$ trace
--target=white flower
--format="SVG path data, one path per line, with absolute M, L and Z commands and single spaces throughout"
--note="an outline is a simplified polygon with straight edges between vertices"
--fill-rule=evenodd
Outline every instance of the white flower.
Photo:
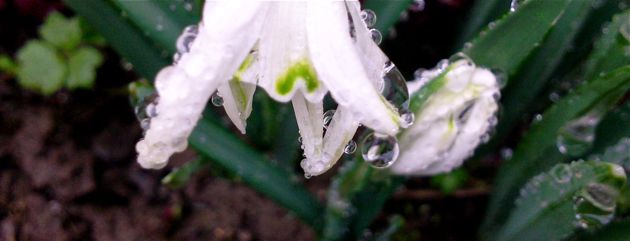
M 489 137 L 489 131 L 496 123 L 496 113 L 498 109 L 499 84 L 495 75 L 489 70 L 477 67 L 469 59 L 463 58 L 452 63 L 448 67 L 439 65 L 437 70 L 431 71 L 425 71 L 419 79 L 409 83 L 409 90 L 412 96 L 410 109 L 414 110 L 416 119 L 414 124 L 399 135 L 400 154 L 399 158 L 391 167 L 392 173 L 408 175 L 434 175 L 439 173 L 448 172 L 462 164 L 464 160 L 472 155 L 475 148 Z
M 383 72 L 388 60 L 371 38 L 371 32 L 361 20 L 359 2 L 355 0 L 340 1 L 336 0 L 269 1 L 261 0 L 217 0 L 206 2 L 202 21 L 195 33 L 196 37 L 190 46 L 184 46 L 188 51 L 178 56 L 177 63 L 164 69 L 158 74 L 155 83 L 159 96 L 157 115 L 152 118 L 144 139 L 137 144 L 138 161 L 144 168 L 162 168 L 171 155 L 186 148 L 188 138 L 208 100 L 215 90 L 222 96 L 227 114 L 241 132 L 245 132 L 246 119 L 250 115 L 252 98 L 257 84 L 265 89 L 270 96 L 279 101 L 292 102 L 302 138 L 305 160 L 301 163 L 307 175 L 317 175 L 329 169 L 343 153 L 344 147 L 353 136 L 360 123 L 380 133 L 396 135 L 401 121 L 398 112 L 379 92 L 379 87 L 383 85 Z M 329 91 L 339 106 L 324 136 L 323 131 L 323 98 Z

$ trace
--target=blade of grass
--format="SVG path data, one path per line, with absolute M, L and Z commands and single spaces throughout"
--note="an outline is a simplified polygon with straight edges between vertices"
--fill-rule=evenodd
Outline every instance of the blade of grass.
M 142 1 L 112 0 L 132 21 L 140 29 L 162 49 L 166 49 L 171 54 L 176 52 L 175 41 L 185 27 L 199 22 L 199 18 L 194 15 L 193 8 L 193 3 L 174 1 Z M 190 4 L 190 11 L 186 11 L 186 4 Z
M 591 161 L 587 162 L 580 161 L 569 164 L 558 164 L 548 171 L 533 178 L 523 187 L 517 203 L 505 225 L 495 240 L 561 240 L 569 236 L 578 229 L 576 218 L 579 210 L 574 207 L 575 200 L 596 187 L 606 187 L 608 191 L 597 193 L 601 195 L 607 195 L 606 200 L 616 200 L 620 191 L 626 185 L 626 176 L 620 166 L 611 163 Z
M 511 0 L 484 0 L 482 1 L 475 1 L 469 12 L 464 26 L 462 27 L 455 47 L 460 48 L 464 46 L 466 42 L 471 40 L 474 37 L 485 27 L 492 21 L 509 12 Z
M 492 236 L 505 220 L 507 213 L 513 206 L 512 204 L 518 193 L 518 188 L 522 185 L 531 177 L 556 164 L 566 160 L 570 157 L 561 154 L 556 146 L 557 136 L 561 128 L 571 121 L 596 108 L 603 108 L 607 110 L 614 107 L 618 98 L 630 88 L 630 66 L 625 66 L 584 84 L 552 106 L 542 115 L 543 119 L 533 124 L 519 144 L 511 160 L 505 162 L 501 167 L 495 181 L 495 190 L 489 204 L 484 224 L 482 226 L 482 236 Z
M 78 13 L 93 27 L 102 34 L 110 46 L 114 49 L 124 58 L 128 61 L 133 64 L 135 70 L 144 77 L 152 80 L 160 69 L 170 63 L 169 58 L 162 54 L 164 50 L 156 47 L 151 40 L 146 37 L 143 33 L 124 18 L 121 11 L 107 1 L 101 0 L 92 0 L 88 1 L 82 0 L 64 0 L 65 3 Z

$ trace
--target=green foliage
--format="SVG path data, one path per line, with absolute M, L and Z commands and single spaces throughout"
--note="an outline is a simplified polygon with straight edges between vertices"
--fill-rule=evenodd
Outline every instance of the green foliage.
M 87 45 L 82 46 L 82 30 L 79 17 L 67 18 L 58 12 L 54 12 L 49 14 L 44 23 L 39 29 L 41 40 L 30 40 L 16 53 L 16 64 L 7 56 L 0 57 L 0 69 L 17 77 L 19 83 L 22 87 L 37 91 L 45 95 L 49 95 L 64 87 L 71 89 L 92 87 L 96 77 L 96 71 L 103 62 L 102 54 L 95 48 Z
M 579 236 L 573 238 L 570 240 L 589 241 L 616 241 L 627 240 L 630 235 L 630 220 L 623 220 L 621 221 L 616 221 L 597 231 L 592 233 L 586 232 Z
M 52 12 L 47 17 L 45 22 L 39 29 L 40 36 L 46 41 L 58 48 L 65 50 L 71 50 L 75 48 L 80 44 L 82 36 L 79 20 L 78 18 L 67 18 L 60 13 L 56 12 Z
M 45 42 L 37 40 L 31 40 L 24 47 L 19 50 L 17 54 L 18 68 L 17 75 L 20 85 L 27 88 L 39 91 L 46 95 L 52 94 L 62 87 L 64 83 L 64 78 L 66 75 L 66 66 L 63 59 L 51 45 Z
M 614 213 L 615 203 L 620 191 L 626 184 L 626 175 L 621 167 L 615 164 L 591 161 L 587 162 L 580 161 L 569 164 L 558 164 L 546 172 L 531 179 L 524 186 L 514 208 L 501 231 L 493 240 L 560 240 L 569 236 L 576 230 L 582 228 L 595 228 L 608 222 Z
M 444 193 L 449 194 L 454 192 L 464 184 L 468 180 L 469 176 L 465 169 L 460 168 L 448 173 L 441 174 L 431 177 L 431 185 L 439 189 Z

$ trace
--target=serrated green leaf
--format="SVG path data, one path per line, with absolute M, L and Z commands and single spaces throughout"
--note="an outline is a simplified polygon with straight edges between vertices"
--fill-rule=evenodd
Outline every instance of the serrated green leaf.
M 202 119 L 199 123 L 189 139 L 190 145 L 196 149 L 199 154 L 238 176 L 246 183 L 256 190 L 266 195 L 292 212 L 316 230 L 319 230 L 321 226 L 321 215 L 323 208 L 319 202 L 301 185 L 297 182 L 297 178 L 293 176 L 284 169 L 272 164 L 259 153 L 245 144 L 229 132 L 217 125 L 209 121 Z
M 78 18 L 67 18 L 59 12 L 51 12 L 47 17 L 43 25 L 39 28 L 39 32 L 43 39 L 47 41 L 55 46 L 63 49 L 68 50 L 75 48 L 80 43 L 82 35 L 80 26 Z
M 37 40 L 31 40 L 17 52 L 17 56 L 18 66 L 17 75 L 19 83 L 22 87 L 38 91 L 45 95 L 49 95 L 55 92 L 61 88 L 66 74 L 66 66 L 63 59 L 59 55 L 54 48 L 45 42 Z
M 568 156 L 562 155 L 559 151 L 556 143 L 559 132 L 566 124 L 590 111 L 594 108 L 612 108 L 616 102 L 610 97 L 619 97 L 619 93 L 623 93 L 630 88 L 630 66 L 626 66 L 599 77 L 580 86 L 573 92 L 546 110 L 542 116 L 542 120 L 534 123 L 522 139 L 515 151 L 513 157 L 502 165 L 495 180 L 495 190 L 489 204 L 484 225 L 484 235 L 491 235 L 504 221 L 513 201 L 517 195 L 517 188 L 524 184 L 529 178 L 558 163 L 568 160 Z
M 626 176 L 623 170 L 617 165 L 609 163 L 592 161 L 586 162 L 581 161 L 568 164 L 558 164 L 548 171 L 533 178 L 521 189 L 521 194 L 514 209 L 504 227 L 494 240 L 560 240 L 569 236 L 578 228 L 579 223 L 588 222 L 584 215 L 587 215 L 584 204 L 591 204 L 596 209 L 602 208 L 601 213 L 594 212 L 601 215 L 614 213 L 614 203 L 620 191 L 626 184 Z M 585 196 L 603 188 L 606 192 L 597 192 L 597 195 Z M 595 210 L 588 210 L 588 214 Z M 589 223 L 594 226 L 597 223 Z M 579 197 L 584 199 L 578 201 Z M 604 200 L 609 202 L 603 204 Z
M 93 86 L 96 75 L 96 71 L 99 66 L 103 63 L 103 58 L 101 54 L 97 49 L 90 47 L 83 47 L 74 52 L 70 54 L 68 61 L 68 76 L 66 81 L 66 85 L 69 89 L 80 88 L 88 88 Z
M 64 0 L 65 3 L 78 13 L 107 40 L 109 45 L 113 47 L 122 57 L 133 64 L 135 70 L 144 77 L 152 80 L 161 68 L 171 63 L 171 61 L 167 51 L 158 47 L 150 40 L 145 37 L 143 31 L 139 30 L 123 16 L 121 11 L 105 0 L 92 0 L 88 1 L 82 0 Z
M 528 0 L 521 5 L 516 11 L 491 24 L 491 27 L 483 32 L 475 39 L 471 43 L 463 52 L 471 58 L 477 65 L 492 69 L 500 70 L 508 76 L 513 76 L 518 68 L 534 49 L 536 49 L 544 39 L 547 34 L 556 24 L 558 19 L 564 12 L 570 3 L 578 0 L 556 0 L 552 1 L 544 0 Z

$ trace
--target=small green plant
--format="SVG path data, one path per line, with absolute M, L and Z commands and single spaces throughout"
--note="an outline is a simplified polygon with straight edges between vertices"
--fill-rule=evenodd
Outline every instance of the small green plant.
M 92 87 L 96 77 L 96 71 L 103 62 L 103 56 L 96 47 L 103 44 L 103 40 L 89 31 L 81 22 L 80 18 L 76 17 L 68 18 L 57 12 L 52 12 L 47 17 L 44 23 L 39 29 L 40 39 L 29 40 L 24 46 L 17 51 L 15 61 L 5 55 L 0 55 L 0 70 L 17 77 L 18 82 L 22 87 L 36 91 L 44 95 L 49 95 L 63 88 L 71 89 Z

